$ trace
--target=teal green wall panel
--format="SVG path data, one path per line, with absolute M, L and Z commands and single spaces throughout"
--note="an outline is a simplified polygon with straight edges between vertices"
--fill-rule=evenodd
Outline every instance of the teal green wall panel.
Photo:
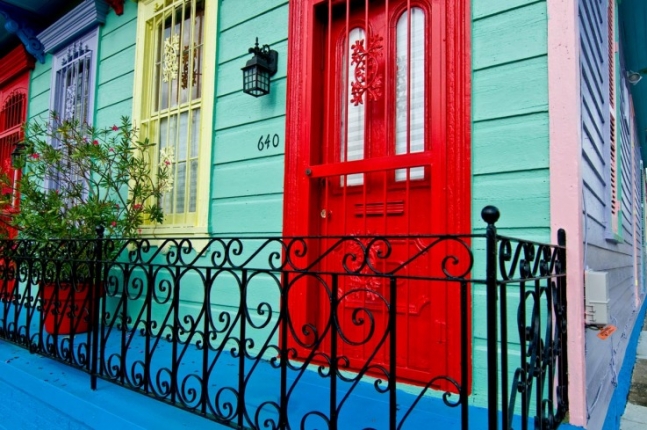
M 226 184 L 227 186 L 214 187 L 211 197 L 216 199 L 247 196 L 256 196 L 268 194 L 275 194 L 282 193 L 283 189 L 283 176 L 284 167 L 282 153 L 280 155 L 268 158 L 257 159 L 244 163 L 236 163 L 218 166 L 214 171 L 213 178 L 214 182 L 220 184 Z
M 477 70 L 499 64 L 503 64 L 547 54 L 547 41 L 546 6 L 544 2 L 539 2 L 525 7 L 516 9 L 492 16 L 488 19 L 481 19 L 474 22 L 472 31 L 473 43 L 473 69 Z
M 217 96 L 219 97 L 233 93 L 238 92 L 242 90 L 242 74 L 241 69 L 246 63 L 247 59 L 251 58 L 251 54 L 247 54 L 244 58 L 238 58 L 219 65 L 216 78 L 217 82 Z M 287 77 L 287 40 L 274 44 L 271 48 L 277 51 L 279 56 L 278 66 L 276 75 L 272 77 L 273 81 Z
M 547 168 L 539 170 L 512 172 L 475 177 L 473 190 L 474 200 L 474 208 L 481 208 L 487 204 L 495 203 L 501 212 L 501 217 L 496 226 L 505 227 L 544 227 L 549 226 L 549 178 Z
M 545 111 L 536 114 L 516 116 L 495 120 L 475 122 L 473 126 L 472 143 L 472 152 L 474 159 L 478 161 L 473 164 L 472 171 L 473 175 L 489 174 L 523 170 L 533 170 L 549 167 L 549 154 L 547 150 L 547 142 L 549 137 L 548 122 L 548 115 Z M 502 154 L 505 154 L 505 162 L 502 164 Z
M 51 67 L 47 67 L 45 72 L 40 74 L 36 76 L 32 76 L 30 87 L 30 96 L 35 97 L 49 92 L 51 88 Z
M 246 234 L 276 234 L 281 232 L 282 228 L 282 207 L 283 201 L 282 196 L 269 196 L 257 198 L 237 198 L 217 200 L 212 203 L 212 213 L 213 233 L 223 235 Z
M 523 7 L 537 3 L 545 3 L 545 0 L 472 0 L 472 12 L 473 20 L 476 21 L 477 19 L 487 17 L 491 15 L 495 15 L 505 11 Z
M 257 9 L 257 16 L 236 26 L 220 32 L 219 38 L 218 51 L 219 63 L 223 63 L 236 58 L 250 58 L 247 49 L 254 45 L 256 36 L 259 40 L 259 44 L 266 44 L 273 45 L 287 39 L 288 19 L 288 9 L 287 2 L 281 7 L 268 10 L 266 3 L 248 2 L 231 2 L 238 6 L 241 3 L 251 3 Z M 220 9 L 220 22 L 227 22 L 229 16 L 232 12 L 224 8 Z M 240 66 L 244 66 L 244 60 Z
M 120 123 L 122 116 L 132 117 L 132 98 L 134 87 L 135 38 L 137 5 L 132 2 L 126 2 L 123 16 L 110 15 L 101 30 L 100 45 L 100 56 L 97 79 L 98 85 L 95 107 L 95 124 L 101 127 L 109 126 Z
M 250 124 L 244 127 L 235 127 L 220 131 L 215 135 L 214 156 L 216 165 L 221 164 L 239 161 L 251 160 L 285 153 L 285 116 L 279 116 L 277 117 L 268 119 Z M 277 147 L 271 146 L 267 149 L 263 144 L 263 149 L 259 151 L 259 140 L 265 141 L 268 135 L 273 140 L 275 133 L 278 137 L 279 142 Z
M 473 72 L 473 121 L 477 121 L 547 111 L 548 107 L 548 85 L 547 56 L 512 63 Z M 546 142 L 546 150 L 548 150 L 548 142 Z
M 134 67 L 135 49 L 135 45 L 131 45 L 109 57 L 102 57 L 100 72 L 98 78 L 99 86 L 107 82 L 123 77 L 123 76 L 133 72 Z
M 112 80 L 99 86 L 98 97 L 97 95 L 96 104 L 97 110 L 119 103 L 127 99 L 132 99 L 133 85 L 133 76 L 134 72 L 131 72 L 117 79 Z M 123 113 L 131 116 L 131 111 L 125 112 Z
M 103 107 L 96 112 L 95 119 L 96 124 L 100 124 L 104 126 L 107 126 L 120 123 L 122 116 L 126 116 L 131 117 L 132 107 L 132 99 L 129 98 L 115 104 L 105 107 Z
M 108 21 L 104 27 L 100 42 L 101 50 L 101 54 L 103 58 L 109 57 L 117 53 L 123 49 L 125 44 L 135 44 L 136 38 L 136 30 L 137 22 L 135 18 L 136 12 L 136 5 L 128 5 L 124 13 L 125 14 L 115 20 Z M 113 29 L 108 27 L 112 21 L 117 28 Z M 126 4 L 131 3 L 126 1 Z
M 251 0 L 245 0 L 241 1 L 234 1 L 230 2 L 222 1 L 220 5 L 220 15 L 221 13 L 220 28 L 223 31 L 265 14 L 269 11 L 287 4 L 287 0 L 263 0 L 263 8 L 259 7 L 259 2 Z
M 29 108 L 28 109 L 28 119 L 33 119 L 33 118 L 48 114 L 50 108 L 50 104 L 49 100 L 50 96 L 52 57 L 48 55 L 44 64 L 37 62 L 30 76 Z
M 216 115 L 215 126 L 216 130 L 226 129 L 231 127 L 242 126 L 255 122 L 262 121 L 267 119 L 285 115 L 286 95 L 286 79 L 276 80 L 272 81 L 270 94 L 259 98 L 255 98 L 242 92 L 242 77 L 236 84 L 240 90 L 233 94 L 218 98 L 216 106 Z
M 546 1 L 526 0 L 472 0 L 472 210 L 471 219 L 473 233 L 484 233 L 486 225 L 479 214 L 485 205 L 496 205 L 502 213 L 497 225 L 499 233 L 544 242 L 557 240 L 550 237 L 550 200 L 547 23 Z M 473 307 L 472 313 L 473 325 L 473 380 L 471 404 L 485 406 L 487 399 L 486 323 L 487 319 L 484 288 L 477 286 L 472 289 Z M 509 300 L 508 331 L 512 345 L 509 356 L 513 363 L 518 363 L 518 337 L 516 325 L 516 310 L 519 295 L 510 289 Z M 484 241 L 475 239 L 473 249 L 476 257 L 472 277 L 485 278 Z

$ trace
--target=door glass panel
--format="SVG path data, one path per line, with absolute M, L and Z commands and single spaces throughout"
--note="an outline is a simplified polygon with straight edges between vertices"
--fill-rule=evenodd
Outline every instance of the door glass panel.
M 399 155 L 424 151 L 425 121 L 424 123 L 425 113 L 424 98 L 425 92 L 425 81 L 424 77 L 425 63 L 424 13 L 422 9 L 414 7 L 411 11 L 410 19 L 407 10 L 398 19 L 396 30 L 396 54 L 397 58 L 396 77 L 396 138 L 395 153 Z M 416 167 L 409 170 L 409 180 L 422 179 L 424 175 L 424 167 Z M 407 179 L 407 169 L 398 169 L 396 173 L 396 181 L 403 181 Z M 411 27 L 409 33 L 409 22 Z
M 344 93 L 342 98 L 341 115 L 341 133 L 340 140 L 341 144 L 340 161 L 351 161 L 364 159 L 365 125 L 365 104 L 361 103 L 355 105 L 351 100 L 351 84 L 355 66 L 348 54 L 352 51 L 352 46 L 358 42 L 364 41 L 365 37 L 365 33 L 363 29 L 355 28 L 350 31 L 348 38 L 348 45 L 343 54 L 344 59 L 342 62 L 346 69 L 341 71 L 342 86 Z M 363 174 L 354 174 L 346 176 L 348 178 L 341 177 L 341 186 L 347 185 L 354 186 L 363 184 Z

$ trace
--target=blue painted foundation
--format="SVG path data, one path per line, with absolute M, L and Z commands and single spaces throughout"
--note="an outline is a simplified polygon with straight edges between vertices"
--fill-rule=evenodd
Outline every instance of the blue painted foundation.
M 99 380 L 98 390 L 91 392 L 89 374 L 29 352 L 16 346 L 0 341 L 0 416 L 4 416 L 0 425 L 8 429 L 30 428 L 31 421 L 40 423 L 37 428 L 63 427 L 71 429 L 94 428 L 119 429 L 142 428 L 170 429 L 184 428 L 186 423 L 192 423 L 190 427 L 226 428 L 206 419 L 106 381 Z M 194 375 L 201 374 L 203 360 L 206 353 L 208 363 L 214 363 L 208 382 L 210 399 L 218 399 L 226 415 L 226 403 L 236 404 L 236 398 L 228 388 L 237 388 L 241 365 L 246 379 L 245 407 L 254 415 L 258 410 L 258 422 L 262 424 L 265 418 L 277 422 L 277 410 L 268 403 L 278 403 L 280 396 L 280 370 L 266 360 L 235 357 L 225 347 L 217 360 L 214 351 L 205 351 L 189 345 L 179 345 L 178 357 L 182 357 L 178 371 L 180 381 L 185 380 L 199 392 L 200 387 Z M 339 407 L 339 429 L 388 429 L 389 393 L 382 391 L 386 384 L 378 384 L 374 378 L 363 378 L 360 382 L 338 380 L 337 403 Z M 317 365 L 312 365 L 307 371 L 288 370 L 288 386 L 289 390 L 288 418 L 292 428 L 301 428 L 302 420 L 306 429 L 327 428 L 325 421 L 310 411 L 317 411 L 326 416 L 330 415 L 330 378 L 326 377 L 327 369 L 322 370 L 323 376 L 318 373 Z M 448 430 L 461 428 L 461 407 L 449 407 L 437 394 L 423 396 L 404 422 L 403 429 L 419 429 L 434 428 Z M 151 373 L 156 376 L 158 369 L 171 368 L 172 344 L 160 338 L 152 355 Z M 400 384 L 397 397 L 399 423 L 417 398 L 421 388 Z M 129 370 L 141 359 L 146 348 L 143 337 L 131 332 L 127 352 L 126 366 Z M 469 429 L 487 430 L 487 408 L 469 406 Z M 121 351 L 121 332 L 115 332 L 113 336 L 107 335 L 106 358 Z M 515 417 L 514 428 L 521 428 L 519 417 Z M 572 426 L 562 424 L 561 429 L 577 429 Z M 636 335 L 632 339 L 634 359 Z M 458 400 L 455 394 L 449 397 L 450 402 Z M 189 401 L 186 406 L 190 408 L 195 405 Z
M 647 300 L 643 300 L 642 307 L 636 319 L 627 347 L 622 366 L 618 375 L 618 384 L 613 393 L 602 430 L 616 430 L 620 428 L 620 419 L 624 412 L 627 403 L 628 395 L 630 390 L 633 370 L 636 360 L 636 352 L 638 342 L 645 318 L 647 307 Z

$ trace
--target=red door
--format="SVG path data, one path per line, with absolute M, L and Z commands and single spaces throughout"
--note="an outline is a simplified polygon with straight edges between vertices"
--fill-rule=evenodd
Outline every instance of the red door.
M 286 175 L 295 174 L 295 179 L 286 178 L 286 216 L 296 216 L 303 221 L 286 221 L 286 232 L 294 234 L 315 234 L 323 237 L 350 236 L 359 238 L 337 247 L 324 261 L 324 271 L 343 273 L 362 265 L 361 259 L 344 258 L 350 255 L 360 255 L 373 236 L 402 236 L 391 240 L 388 259 L 382 257 L 387 251 L 386 243 L 375 243 L 367 253 L 370 264 L 383 273 L 405 266 L 399 274 L 443 277 L 441 260 L 450 251 L 448 246 L 436 248 L 406 264 L 430 243 L 429 234 L 468 233 L 470 210 L 450 211 L 460 205 L 449 200 L 454 191 L 468 190 L 462 198 L 468 198 L 469 158 L 457 160 L 458 148 L 448 151 L 448 146 L 461 132 L 457 127 L 456 102 L 447 97 L 458 88 L 455 72 L 456 62 L 452 31 L 457 9 L 439 0 L 312 1 L 315 19 L 311 28 L 314 35 L 311 56 L 305 55 L 303 63 L 312 66 L 313 76 L 303 79 L 311 85 L 312 123 L 290 133 L 290 108 L 288 112 L 288 137 L 299 139 L 298 148 L 292 152 L 288 146 Z M 458 285 L 445 282 L 397 280 L 397 378 L 423 384 L 438 376 L 450 376 L 460 380 L 460 314 Z M 383 334 L 387 331 L 390 287 L 387 279 L 371 275 L 372 270 L 365 266 L 359 273 L 341 276 L 337 288 L 338 356 L 348 357 L 347 368 L 362 369 L 367 364 L 388 366 L 390 350 Z M 306 303 L 303 320 L 314 323 L 320 334 L 330 319 L 329 292 L 301 297 Z M 300 162 L 292 158 L 294 151 L 305 156 L 308 168 L 291 170 L 291 163 L 298 166 Z M 322 251 L 329 250 L 338 239 L 323 239 Z M 460 175 L 450 176 L 460 161 L 467 163 Z M 290 58 L 298 64 L 299 51 Z M 331 344 L 327 339 L 323 348 L 329 351 Z

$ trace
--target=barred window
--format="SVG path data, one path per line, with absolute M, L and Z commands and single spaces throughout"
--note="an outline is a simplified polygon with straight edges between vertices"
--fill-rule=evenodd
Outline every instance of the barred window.
M 97 29 L 87 35 L 77 40 L 57 53 L 54 59 L 52 104 L 51 109 L 58 114 L 62 121 L 77 121 L 81 124 L 85 123 L 92 124 L 94 86 L 96 65 Z
M 205 0 L 167 0 L 162 3 L 141 5 L 145 19 L 144 37 L 145 41 L 144 48 L 138 61 L 143 88 L 139 121 L 143 137 L 148 137 L 156 146 L 157 156 L 152 159 L 160 160 L 159 153 L 171 154 L 174 178 L 172 191 L 165 195 L 161 203 L 166 216 L 165 224 L 192 226 L 198 225 L 198 196 L 201 191 L 199 182 L 201 149 L 211 136 L 202 136 L 201 120 L 204 116 L 203 94 L 206 81 L 203 75 L 203 65 L 205 61 Z

